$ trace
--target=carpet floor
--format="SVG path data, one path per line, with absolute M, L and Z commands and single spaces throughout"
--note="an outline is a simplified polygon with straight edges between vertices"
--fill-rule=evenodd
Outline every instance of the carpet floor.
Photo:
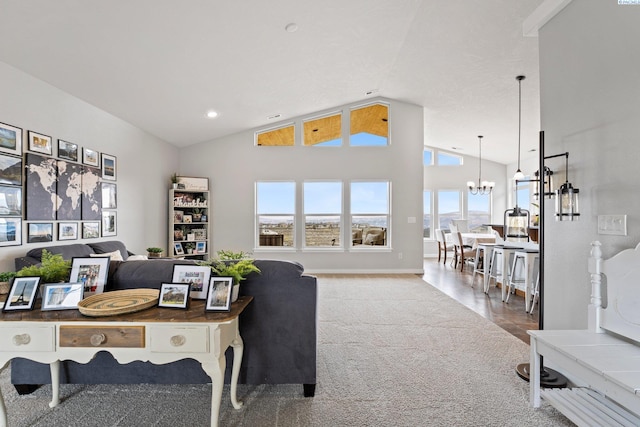
M 245 406 L 237 411 L 230 405 L 228 385 L 224 388 L 220 420 L 220 426 L 453 426 L 570 426 L 574 425 L 546 403 L 538 411 L 528 407 L 529 384 L 516 376 L 515 365 L 529 360 L 529 346 L 413 275 L 320 275 L 318 279 L 319 290 L 318 369 L 315 398 L 303 398 L 301 385 L 239 385 L 238 394 Z M 9 368 L 0 374 L 0 386 L 7 406 L 9 427 L 36 426 L 127 426 L 209 426 L 210 388 L 206 385 L 61 385 L 62 404 L 49 409 L 50 386 L 43 386 L 30 395 L 18 396 L 9 380 Z

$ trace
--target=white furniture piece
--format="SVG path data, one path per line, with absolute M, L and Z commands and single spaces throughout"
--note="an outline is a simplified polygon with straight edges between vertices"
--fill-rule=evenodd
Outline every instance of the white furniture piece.
M 210 192 L 205 190 L 171 189 L 169 193 L 169 204 L 168 257 L 200 259 L 208 259 L 211 247 L 209 220 L 210 204 Z M 192 253 L 188 253 L 191 246 Z
M 640 285 L 640 244 L 634 249 L 624 250 L 608 260 L 603 260 L 599 242 L 593 242 L 588 267 L 591 278 L 591 298 L 588 308 L 588 328 L 584 330 L 544 330 L 528 331 L 530 338 L 530 405 L 536 408 L 540 406 L 542 398 L 549 402 L 578 426 L 640 426 L 640 309 Z M 540 356 L 544 356 L 544 362 L 568 378 L 576 387 L 570 388 L 540 390 Z M 602 300 L 606 294 L 606 305 Z
M 193 300 L 187 310 L 164 309 L 156 307 L 134 313 L 105 317 L 86 317 L 76 311 L 39 311 L 38 306 L 32 311 L 15 311 L 3 313 L 0 318 L 0 370 L 5 369 L 13 358 L 20 357 L 51 365 L 52 400 L 49 406 L 54 408 L 59 402 L 59 362 L 65 360 L 87 363 L 100 351 L 108 351 L 120 364 L 135 361 L 147 361 L 157 364 L 164 364 L 188 358 L 197 360 L 212 379 L 211 426 L 218 426 L 219 412 L 226 366 L 225 350 L 231 345 L 234 355 L 232 369 L 230 396 L 234 408 L 239 409 L 243 404 L 237 400 L 236 392 L 243 351 L 243 342 L 238 329 L 239 315 L 251 301 L 253 297 L 243 296 L 234 303 L 230 312 L 205 312 L 203 300 Z M 7 416 L 3 398 L 0 393 L 0 427 L 7 427 Z

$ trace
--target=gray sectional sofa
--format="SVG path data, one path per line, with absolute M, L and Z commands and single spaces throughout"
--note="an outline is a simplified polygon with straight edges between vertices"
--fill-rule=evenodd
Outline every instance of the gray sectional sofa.
M 256 260 L 255 264 L 260 268 L 261 274 L 252 273 L 240 286 L 240 295 L 251 295 L 254 299 L 240 316 L 240 332 L 244 342 L 244 352 L 239 379 L 239 383 L 252 384 L 303 384 L 304 396 L 314 396 L 316 380 L 316 363 L 317 285 L 315 277 L 304 274 L 302 265 L 294 262 L 273 260 Z M 211 382 L 195 360 L 189 359 L 163 365 L 156 365 L 146 362 L 136 362 L 120 365 L 107 353 L 99 353 L 91 362 L 85 365 L 74 362 L 63 362 L 61 369 L 61 382 L 86 384 L 131 383 L 195 384 Z M 122 242 L 110 241 L 88 244 L 78 244 L 43 247 L 50 252 L 62 254 L 66 260 L 76 256 L 86 256 L 90 253 L 107 253 L 119 249 L 125 261 L 111 261 L 106 291 L 134 288 L 159 288 L 162 282 L 171 281 L 174 264 L 194 263 L 187 260 L 157 259 L 126 261 L 130 254 Z M 11 372 L 12 382 L 18 390 L 26 390 L 40 384 L 50 383 L 49 366 L 22 359 L 13 359 Z M 26 256 L 15 260 L 16 269 L 38 262 L 42 252 L 41 248 L 29 251 Z M 231 355 L 231 349 L 227 353 L 226 382 L 230 379 Z

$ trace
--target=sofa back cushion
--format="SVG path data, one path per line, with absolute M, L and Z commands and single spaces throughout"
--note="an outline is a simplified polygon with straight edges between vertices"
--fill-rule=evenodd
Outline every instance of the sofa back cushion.
M 37 248 L 30 250 L 26 256 L 36 258 L 40 263 L 42 259 L 42 251 L 46 249 L 49 253 L 56 254 L 61 254 L 65 260 L 69 260 L 75 257 L 87 257 L 95 251 L 90 246 L 83 244 L 72 244 L 68 245 L 64 245 Z
M 125 244 L 120 241 L 103 241 L 105 242 L 88 243 L 87 245 L 97 254 L 106 254 L 111 253 L 115 251 L 119 251 L 121 255 L 123 260 L 127 260 L 128 254 Z

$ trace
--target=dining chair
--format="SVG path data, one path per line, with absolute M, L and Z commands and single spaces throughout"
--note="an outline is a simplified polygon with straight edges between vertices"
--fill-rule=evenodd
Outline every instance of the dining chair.
M 454 245 L 447 243 L 446 236 L 443 229 L 436 229 L 436 238 L 438 245 L 438 261 L 439 263 L 443 254 L 444 254 L 443 264 L 446 264 L 447 258 L 447 252 L 451 252 L 453 256 L 454 249 Z
M 460 264 L 460 271 L 463 271 L 464 266 L 466 261 L 470 260 L 472 265 L 475 265 L 475 256 L 478 248 L 472 248 L 471 246 L 463 244 L 461 233 L 459 231 L 452 234 L 452 238 L 455 250 L 455 267 L 457 268 L 459 262 Z

